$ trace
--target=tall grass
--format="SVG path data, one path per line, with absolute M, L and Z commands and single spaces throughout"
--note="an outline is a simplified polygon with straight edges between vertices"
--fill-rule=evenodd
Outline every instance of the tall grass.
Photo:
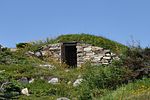
M 130 83 L 121 87 L 114 91 L 113 91 L 105 96 L 104 96 L 101 98 L 98 99 L 105 100 L 149 100 L 150 98 L 150 79 L 148 78 L 144 78 L 146 79 L 138 80 L 136 82 L 132 83 Z

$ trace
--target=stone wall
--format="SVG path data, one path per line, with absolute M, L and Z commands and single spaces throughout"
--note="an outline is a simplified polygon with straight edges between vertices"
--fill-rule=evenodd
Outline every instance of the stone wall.
M 43 57 L 44 56 L 48 56 L 52 58 L 61 62 L 61 43 L 56 43 L 58 44 L 51 44 L 43 46 L 41 52 Z
M 110 64 L 111 63 L 113 59 L 117 59 L 117 56 L 113 53 L 110 52 L 110 50 L 106 50 L 100 47 L 89 45 L 91 44 L 82 44 L 78 43 L 77 46 L 77 62 L 78 66 L 79 66 L 87 61 L 89 61 L 94 65 L 106 64 Z
M 76 45 L 77 51 L 77 66 L 80 66 L 86 62 L 89 61 L 94 65 L 106 64 L 110 64 L 111 63 L 113 59 L 117 59 L 117 56 L 113 53 L 109 51 L 111 50 L 107 50 L 100 47 L 89 45 L 91 44 L 77 43 L 77 47 Z M 51 44 L 43 46 L 41 50 L 40 51 L 35 53 L 38 57 L 38 54 L 41 54 L 41 56 L 48 56 L 56 60 L 58 60 L 61 64 L 61 43 L 56 43 L 58 44 Z

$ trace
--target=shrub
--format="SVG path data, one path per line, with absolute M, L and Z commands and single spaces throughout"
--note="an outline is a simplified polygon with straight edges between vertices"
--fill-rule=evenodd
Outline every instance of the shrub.
M 124 79 L 130 75 L 130 71 L 122 67 L 119 67 L 111 65 L 109 66 L 92 66 L 91 68 L 89 65 L 84 75 L 85 82 L 86 82 L 91 89 L 94 88 L 109 89 L 114 89 L 122 83 L 123 83 Z
M 133 46 L 129 48 L 128 48 L 125 53 L 124 56 L 121 57 L 122 62 L 123 60 L 123 65 L 133 70 L 141 69 L 142 68 L 148 66 L 150 66 L 150 48 L 146 48 L 144 49 L 139 46 L 135 47 Z
M 5 99 L 12 99 L 17 96 L 20 95 L 21 91 L 21 90 L 23 87 L 20 83 L 15 80 L 12 79 L 8 82 L 9 81 L 2 83 L 1 87 L 1 91 L 2 95 Z
M 29 43 L 20 43 L 16 44 L 16 47 L 19 48 L 23 48 L 31 46 L 31 44 Z
M 111 92 L 100 98 L 98 99 L 103 100 L 148 100 L 150 97 L 150 86 L 149 88 L 150 84 L 150 79 L 148 78 L 143 78 L 145 79 L 135 81 L 135 82 L 127 84 L 128 85 L 124 85 L 116 90 Z

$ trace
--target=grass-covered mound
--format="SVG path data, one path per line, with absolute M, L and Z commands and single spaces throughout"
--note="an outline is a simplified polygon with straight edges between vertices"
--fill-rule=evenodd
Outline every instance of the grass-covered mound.
M 92 35 L 88 34 L 69 34 L 65 35 L 62 35 L 55 39 L 60 42 L 75 41 L 82 42 L 94 45 L 95 46 L 103 47 L 104 48 L 109 49 L 114 52 L 116 53 L 120 53 L 126 49 L 127 48 L 126 46 L 119 43 L 103 37 L 99 36 Z
M 50 100 L 55 100 L 60 97 L 66 97 L 72 100 L 129 100 L 148 100 L 149 98 L 150 80 L 149 82 L 150 74 L 149 70 L 150 66 L 150 48 L 143 49 L 138 47 L 125 49 L 128 47 L 113 41 L 107 39 L 102 37 L 99 37 L 87 34 L 72 34 L 70 35 L 64 35 L 60 36 L 55 39 L 46 39 L 45 41 L 41 41 L 30 43 L 24 43 L 17 45 L 18 51 L 12 52 L 7 48 L 0 49 L 0 99 L 8 99 L 31 100 L 41 100 L 45 99 Z M 60 65 L 58 62 L 52 61 L 48 57 L 40 59 L 36 57 L 32 56 L 27 56 L 26 52 L 30 50 L 33 51 L 40 49 L 41 46 L 48 44 L 62 42 L 66 41 L 77 41 L 91 44 L 105 48 L 113 51 L 120 54 L 126 49 L 126 51 L 120 57 L 120 61 L 114 61 L 109 65 L 101 65 L 93 66 L 88 62 L 84 65 L 78 68 L 73 68 L 68 69 L 66 65 Z M 49 81 L 51 77 L 55 77 L 59 79 L 58 84 L 50 84 Z M 35 80 L 31 83 L 23 83 L 18 80 L 26 77 L 28 80 L 33 79 Z M 28 88 L 29 92 L 29 96 L 21 94 L 21 90 L 24 88 Z M 74 87 L 73 85 L 76 80 L 82 78 L 83 80 L 78 86 Z M 43 65 L 45 64 L 49 64 L 54 66 L 54 68 L 44 67 L 39 65 Z M 4 84 L 7 82 L 11 84 Z
M 81 34 L 71 34 L 61 35 L 56 38 L 52 39 L 48 38 L 47 39 L 43 41 L 39 41 L 33 42 L 34 46 L 34 48 L 36 47 L 40 47 L 47 44 L 57 43 L 64 42 L 75 41 L 89 44 L 93 44 L 91 45 L 102 47 L 106 49 L 109 49 L 113 52 L 117 54 L 119 54 L 126 50 L 127 48 L 128 47 L 124 45 L 115 41 L 113 41 L 109 39 L 105 38 L 101 36 L 97 36 L 88 34 L 83 34 L 83 33 Z

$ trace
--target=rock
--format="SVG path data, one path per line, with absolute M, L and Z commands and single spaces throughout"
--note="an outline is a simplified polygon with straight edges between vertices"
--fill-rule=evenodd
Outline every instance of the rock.
M 78 64 L 80 62 L 84 63 L 83 60 L 83 58 L 79 57 L 77 59 Z
M 57 100 L 71 100 L 65 97 L 61 97 L 56 99 Z
M 94 60 L 97 60 L 98 61 L 102 59 L 104 57 L 102 56 L 94 56 Z
M 30 95 L 27 88 L 25 88 L 21 90 L 21 93 L 24 95 L 29 96 Z
M 27 78 L 25 77 L 21 77 L 23 78 L 19 79 L 19 83 L 20 82 L 24 84 L 28 84 L 29 82 Z
M 71 81 L 67 81 L 69 82 L 66 84 L 70 85 L 71 83 Z
M 103 57 L 103 59 L 110 60 L 112 58 L 110 57 Z
M 30 51 L 26 52 L 25 54 L 29 56 L 33 56 L 34 54 L 34 52 Z
M 112 55 L 109 53 L 104 54 L 108 57 L 110 57 Z
M 116 60 L 120 60 L 121 59 L 117 56 L 112 59 Z
M 52 79 L 48 81 L 48 83 L 55 84 L 57 84 L 59 80 L 57 79 L 59 78 L 52 78 Z
M 86 56 L 82 59 L 84 59 L 84 61 L 87 61 L 92 59 L 88 56 Z
M 86 56 L 93 56 L 94 54 L 94 52 L 90 52 L 86 53 Z
M 29 81 L 29 83 L 33 83 L 34 81 L 34 79 L 32 77 Z
M 82 53 L 77 53 L 77 57 L 81 57 L 85 55 Z
M 54 51 L 61 50 L 57 47 L 50 47 L 49 49 L 50 51 Z
M 105 53 L 110 53 L 110 50 L 104 50 Z
M 92 51 L 102 51 L 104 49 L 100 47 L 93 46 L 92 49 Z
M 41 51 L 42 56 L 47 56 L 48 55 L 48 51 Z
M 73 83 L 74 88 L 75 87 L 77 86 L 80 85 L 83 80 L 82 78 L 78 79 Z
M 104 65 L 108 65 L 110 63 L 104 62 L 106 63 L 101 63 Z
M 42 53 L 38 51 L 39 52 L 35 52 L 34 55 L 38 57 L 41 57 L 42 55 Z
M 77 53 L 82 53 L 83 51 L 83 47 L 79 46 L 75 47 L 77 48 Z
M 87 52 L 88 52 L 92 50 L 91 46 L 84 48 L 84 51 Z
M 103 59 L 100 61 L 103 65 L 105 63 L 109 63 L 111 61 L 108 59 Z
M 113 53 L 112 54 L 111 52 L 111 56 L 114 57 L 117 55 Z
M 53 69 L 55 66 L 48 64 L 43 64 L 42 66 L 42 64 L 38 66 L 43 67 L 48 67 L 49 69 Z

